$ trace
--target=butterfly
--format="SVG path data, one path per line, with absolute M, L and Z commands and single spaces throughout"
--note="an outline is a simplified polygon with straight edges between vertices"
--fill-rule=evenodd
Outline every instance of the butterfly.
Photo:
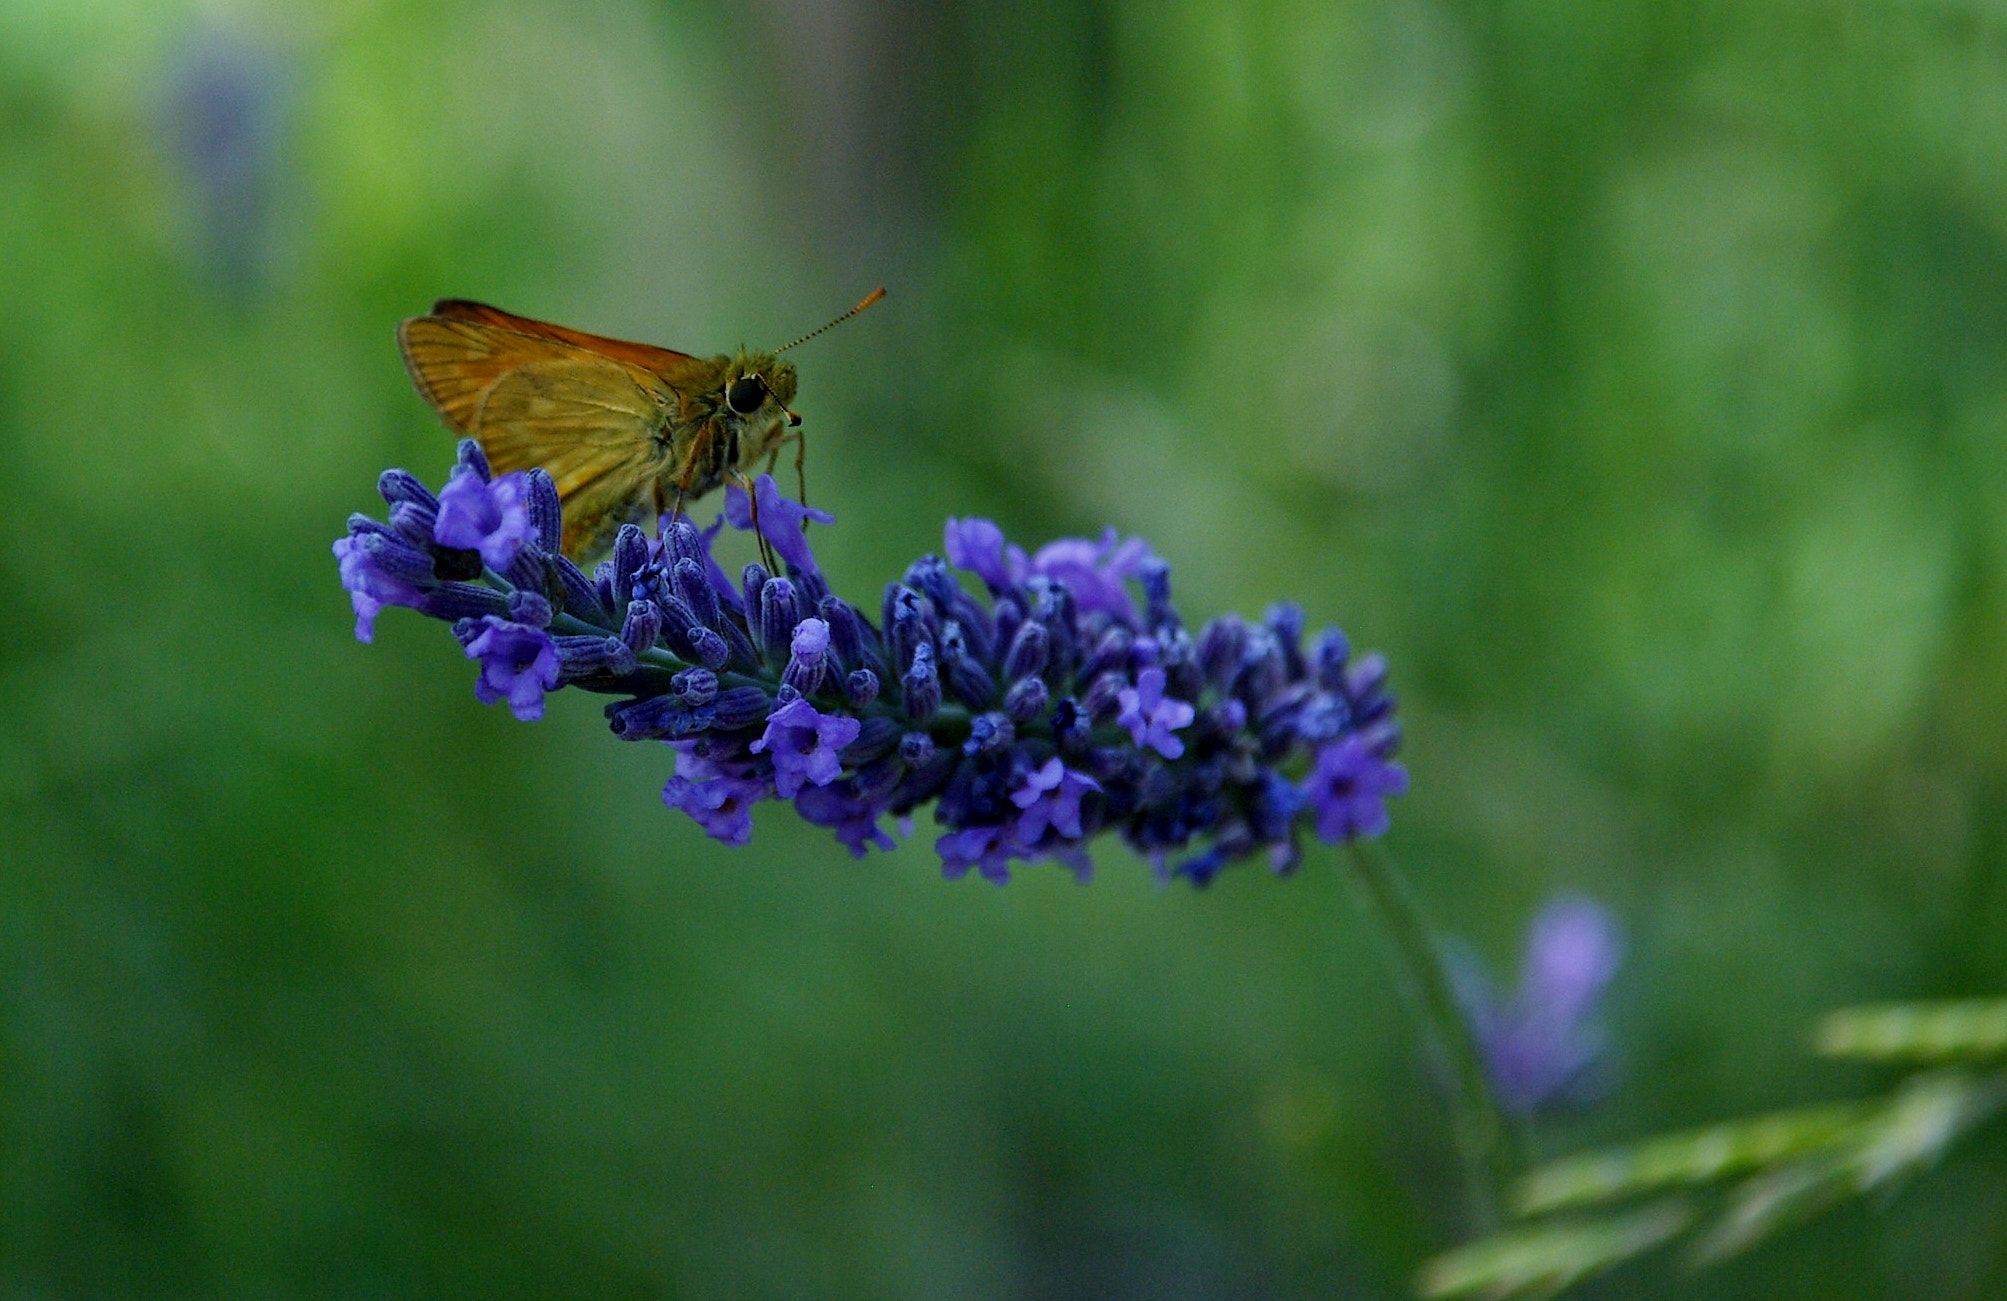
M 564 508 L 563 552 L 577 560 L 602 550 L 622 524 L 673 512 L 727 482 L 748 483 L 748 469 L 765 457 L 770 471 L 784 444 L 795 442 L 797 474 L 802 466 L 801 418 L 789 408 L 797 389 L 797 369 L 777 355 L 863 311 L 885 295 L 881 288 L 838 319 L 774 352 L 747 351 L 704 358 L 656 346 L 598 336 L 462 299 L 440 299 L 428 315 L 406 319 L 397 326 L 398 345 L 415 387 L 454 432 L 478 440 L 496 474 L 543 467 L 554 479 Z

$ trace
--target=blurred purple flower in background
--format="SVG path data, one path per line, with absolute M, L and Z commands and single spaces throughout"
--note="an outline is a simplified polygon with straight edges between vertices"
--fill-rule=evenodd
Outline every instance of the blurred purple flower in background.
M 1593 1090 L 1592 1070 L 1604 1052 L 1606 1038 L 1596 1016 L 1598 1000 L 1622 963 L 1624 945 L 1617 927 L 1606 909 L 1585 895 L 1570 893 L 1552 897 L 1529 925 L 1518 987 L 1502 998 L 1473 956 L 1452 953 L 1452 969 L 1466 1015 L 1470 1018 L 1501 1105 L 1515 1114 L 1528 1115 L 1557 1106 L 1587 1101 Z
M 240 33 L 206 27 L 191 37 L 167 69 L 160 123 L 170 153 L 188 184 L 200 253 L 224 291 L 240 295 L 256 289 L 268 270 L 274 202 L 279 185 L 280 157 L 289 97 L 285 65 L 272 52 Z

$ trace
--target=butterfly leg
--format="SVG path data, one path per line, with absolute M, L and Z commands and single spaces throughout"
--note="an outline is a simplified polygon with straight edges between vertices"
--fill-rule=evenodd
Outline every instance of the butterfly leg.
M 770 574 L 779 575 L 784 572 L 763 532 L 760 528 L 758 499 L 755 484 L 746 478 L 742 472 L 732 471 L 731 478 L 747 495 L 752 525 L 763 563 Z
M 681 516 L 686 495 L 709 448 L 714 428 L 712 423 L 707 422 L 699 427 L 687 456 L 679 479 L 674 506 L 671 512 L 672 518 Z
M 798 485 L 798 501 L 803 507 L 807 506 L 805 475 L 805 437 L 798 429 L 792 435 L 796 445 L 795 463 Z M 805 518 L 803 522 L 805 528 L 808 522 Z

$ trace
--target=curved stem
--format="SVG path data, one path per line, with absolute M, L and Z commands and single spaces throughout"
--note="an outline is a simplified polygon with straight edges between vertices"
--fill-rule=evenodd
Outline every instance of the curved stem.
M 1491 1087 L 1480 1046 L 1458 1000 L 1440 950 L 1421 915 L 1417 903 L 1390 861 L 1357 839 L 1350 844 L 1357 875 L 1414 995 L 1419 996 L 1424 1014 L 1449 1059 L 1453 1073 L 1452 1120 L 1463 1171 L 1468 1212 L 1474 1233 L 1490 1232 L 1499 1223 L 1499 1201 L 1506 1181 L 1516 1173 L 1520 1163 L 1516 1134 L 1505 1119 Z

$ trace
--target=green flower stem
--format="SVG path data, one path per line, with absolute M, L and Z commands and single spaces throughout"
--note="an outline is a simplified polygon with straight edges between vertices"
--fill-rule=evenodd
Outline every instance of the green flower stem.
M 1424 1015 L 1449 1058 L 1455 1079 L 1451 1109 L 1456 1141 L 1463 1168 L 1467 1206 L 1472 1233 L 1486 1233 L 1496 1228 L 1505 1187 L 1522 1165 L 1516 1134 L 1498 1106 L 1474 1032 L 1459 1003 L 1441 953 L 1408 888 L 1389 860 L 1364 840 L 1351 841 L 1353 865 L 1381 928 L 1391 943 L 1413 993 L 1419 995 Z

